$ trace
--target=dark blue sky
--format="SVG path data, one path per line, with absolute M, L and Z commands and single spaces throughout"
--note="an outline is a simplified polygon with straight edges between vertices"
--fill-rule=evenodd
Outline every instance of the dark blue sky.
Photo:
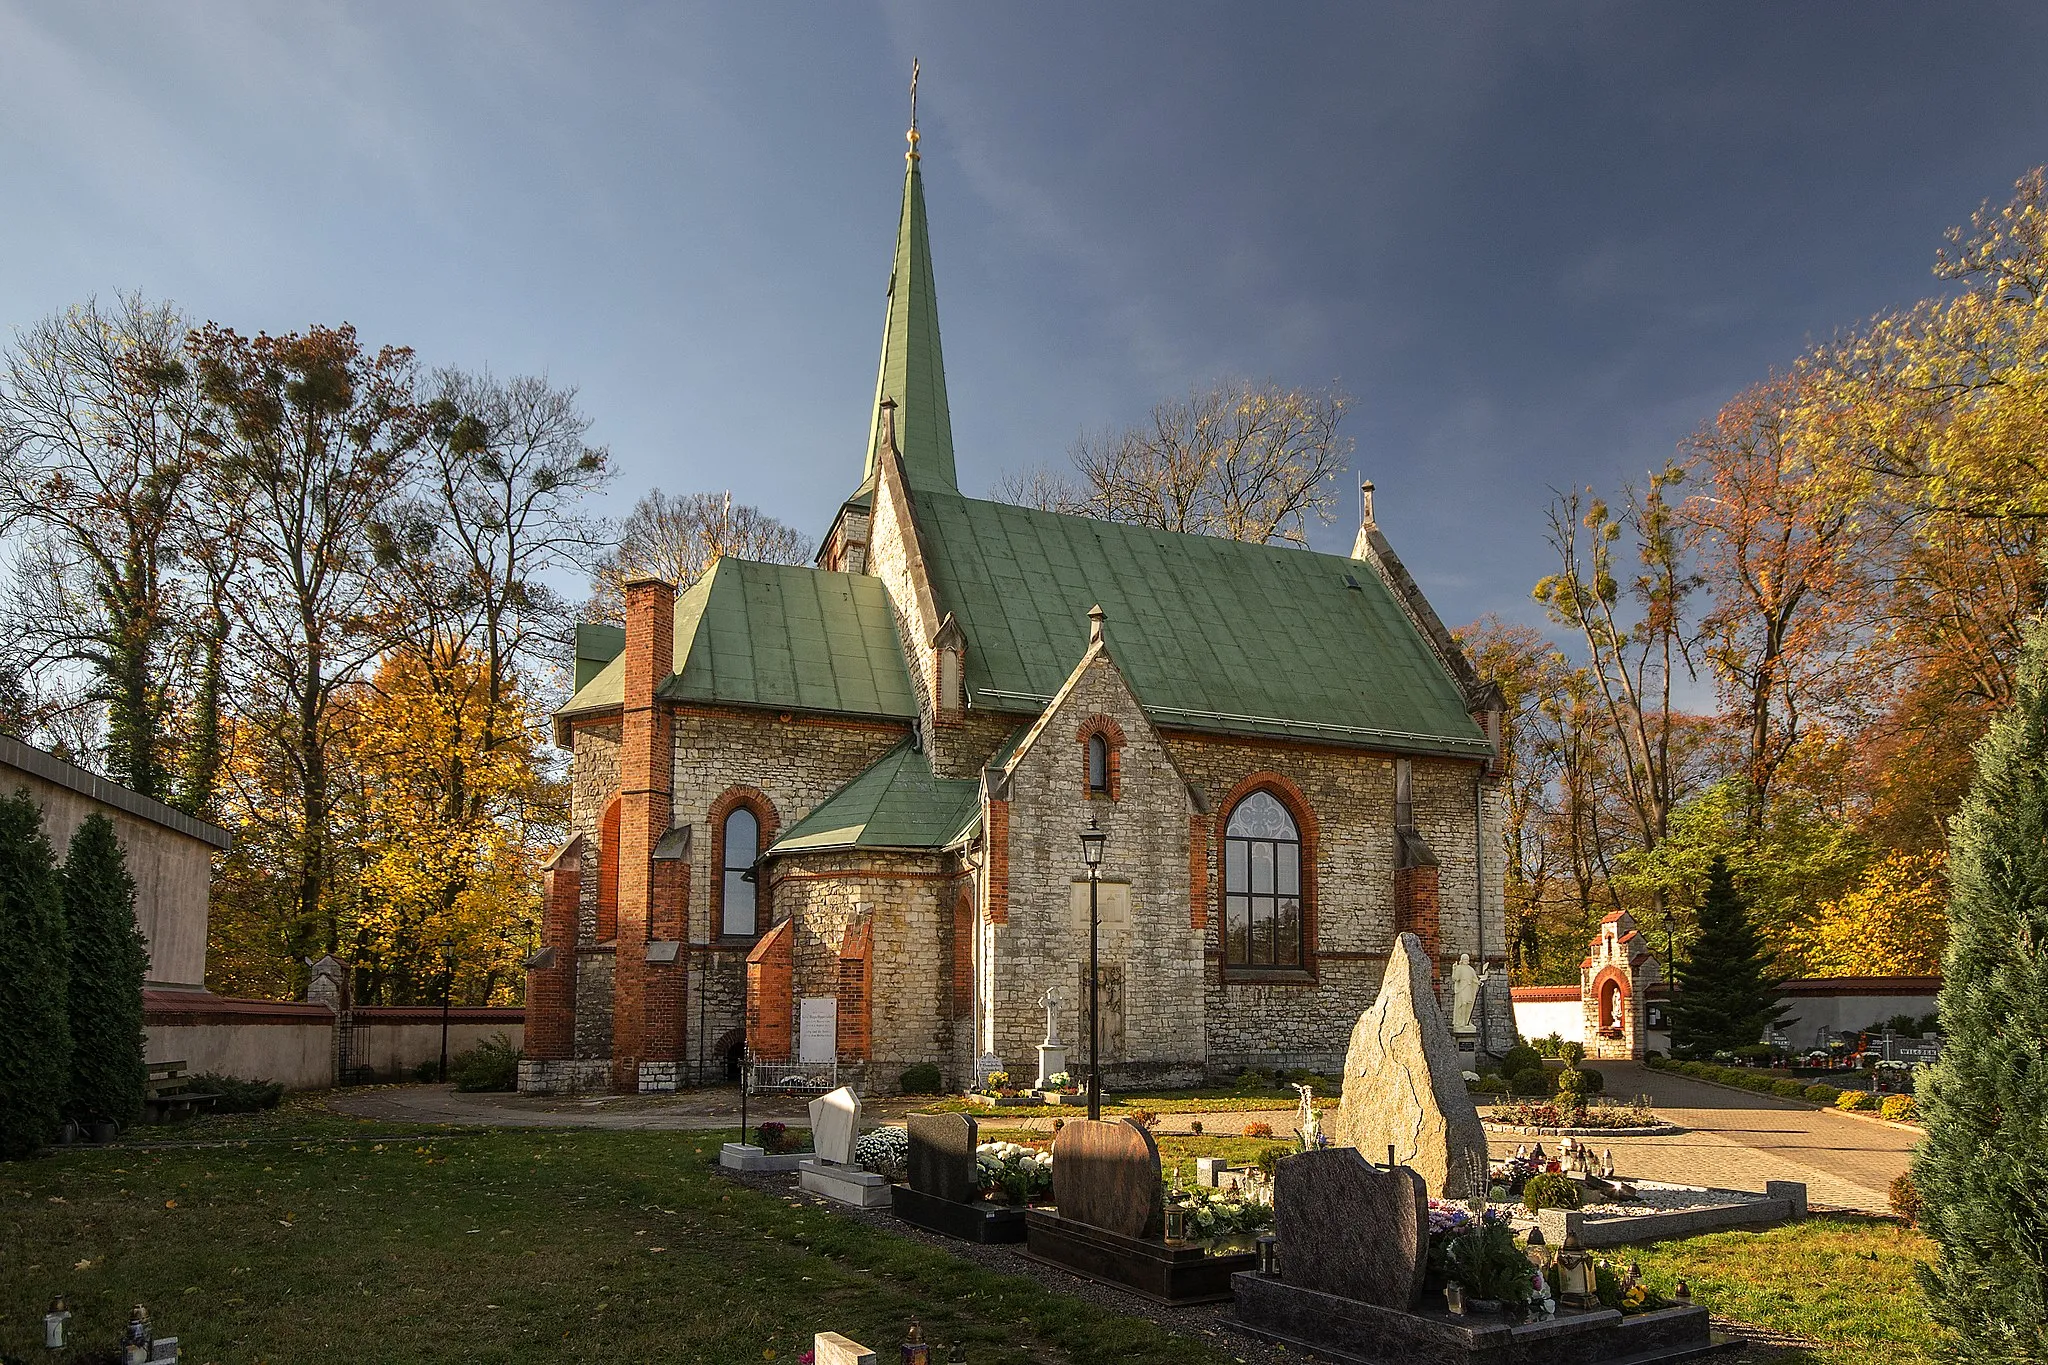
M 980 493 L 1005 469 L 1063 460 L 1077 430 L 1138 420 L 1156 399 L 1227 374 L 1342 384 L 1356 396 L 1356 467 L 1380 485 L 1381 520 L 1450 621 L 1492 610 L 1529 620 L 1548 488 L 1640 476 L 1735 390 L 1793 359 L 1806 342 L 1927 292 L 1940 231 L 2048 156 L 2048 5 L 1753 5 L 1093 6 L 985 6 L 43 5 L 0 0 L 0 329 L 11 331 L 85 296 L 133 287 L 246 331 L 350 320 L 369 341 L 412 344 L 426 361 L 534 373 L 576 386 L 621 469 L 613 511 L 647 488 L 726 489 L 816 534 L 860 472 L 900 183 L 909 57 L 921 56 L 925 169 L 961 482 Z M 1318 545 L 1347 546 L 1357 510 L 1349 489 Z

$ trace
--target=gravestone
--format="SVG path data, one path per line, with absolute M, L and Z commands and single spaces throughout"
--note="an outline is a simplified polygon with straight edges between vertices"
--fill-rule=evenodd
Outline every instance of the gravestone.
M 1116 1122 L 1077 1120 L 1067 1122 L 1055 1139 L 1053 1173 L 1055 1203 L 1061 1217 L 1137 1240 L 1160 1239 L 1164 1229 L 1164 1203 L 1159 1152 L 1151 1133 L 1142 1126 L 1128 1119 Z
M 816 1365 L 877 1365 L 878 1353 L 836 1332 L 815 1333 L 812 1357 Z
M 906 1119 L 909 1139 L 908 1185 L 919 1193 L 956 1203 L 971 1203 L 980 1199 L 977 1166 L 978 1127 L 975 1118 L 961 1114 L 913 1114 Z
M 1332 1127 L 1333 1141 L 1375 1156 L 1392 1148 L 1397 1161 L 1420 1175 L 1430 1190 L 1449 1200 L 1484 1192 L 1472 1189 L 1474 1171 L 1486 1171 L 1486 1132 L 1463 1080 L 1460 1056 L 1437 1003 L 1431 963 L 1415 934 L 1398 935 L 1374 1004 L 1360 1016 L 1351 1037 L 1345 1062 L 1343 1092 Z
M 1408 1310 L 1420 1296 L 1428 1262 L 1428 1198 L 1421 1176 L 1407 1167 L 1377 1168 L 1352 1147 L 1336 1147 L 1304 1152 L 1278 1163 L 1274 1194 L 1275 1232 L 1281 1277 L 1290 1284 L 1385 1308 Z
M 849 1087 L 843 1086 L 809 1102 L 808 1107 L 811 1122 L 814 1152 L 819 1160 L 841 1165 L 854 1163 L 854 1147 L 859 1135 L 861 1115 L 860 1097 Z

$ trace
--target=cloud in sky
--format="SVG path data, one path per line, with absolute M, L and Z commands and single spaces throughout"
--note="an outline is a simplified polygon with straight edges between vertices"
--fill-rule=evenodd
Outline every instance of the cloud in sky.
M 91 294 L 135 288 L 246 331 L 352 320 L 369 341 L 414 345 L 425 361 L 540 373 L 576 387 L 621 464 L 620 508 L 646 488 L 727 489 L 815 532 L 859 473 L 900 179 L 908 57 L 922 57 L 927 190 L 963 483 L 985 489 L 1004 469 L 1061 459 L 1077 431 L 1137 420 L 1156 400 L 1229 373 L 1346 385 L 1359 400 L 1351 429 L 1396 543 L 1454 621 L 1493 609 L 1528 618 L 1547 489 L 1640 476 L 1733 390 L 1789 362 L 1808 341 L 1925 292 L 1940 231 L 2048 156 L 2048 117 L 2035 72 L 2048 11 L 2014 3 L 1955 13 L 1916 5 L 1116 6 L 550 7 L 531 4 L 44 6 L 0 0 L 0 327 L 11 331 Z M 1350 501 L 1319 543 L 1348 544 Z

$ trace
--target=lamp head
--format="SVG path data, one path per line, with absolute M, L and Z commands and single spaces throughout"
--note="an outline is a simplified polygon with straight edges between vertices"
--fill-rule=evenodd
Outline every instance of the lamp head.
M 1080 837 L 1085 865 L 1091 868 L 1099 867 L 1107 837 L 1107 832 L 1101 829 L 1095 817 L 1091 816 L 1088 827 L 1081 832 Z

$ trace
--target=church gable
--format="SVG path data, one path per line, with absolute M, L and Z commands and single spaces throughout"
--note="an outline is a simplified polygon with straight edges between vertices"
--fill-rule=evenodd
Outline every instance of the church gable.
M 1039 1040 L 1025 1036 L 1044 1024 L 1033 1003 L 1050 986 L 1079 1036 L 1086 1036 L 1081 1004 L 1087 957 L 1086 880 L 1077 836 L 1092 818 L 1108 835 L 1101 867 L 1102 958 L 1109 999 L 1104 1058 L 1200 1069 L 1203 1051 L 1202 935 L 1191 919 L 1190 816 L 1193 809 L 1189 788 L 1134 695 L 1109 644 L 1098 634 L 1056 696 L 1006 762 L 995 785 L 1008 804 L 1008 922 L 997 953 L 1008 987 L 995 1020 L 999 1050 L 1006 1056 Z

